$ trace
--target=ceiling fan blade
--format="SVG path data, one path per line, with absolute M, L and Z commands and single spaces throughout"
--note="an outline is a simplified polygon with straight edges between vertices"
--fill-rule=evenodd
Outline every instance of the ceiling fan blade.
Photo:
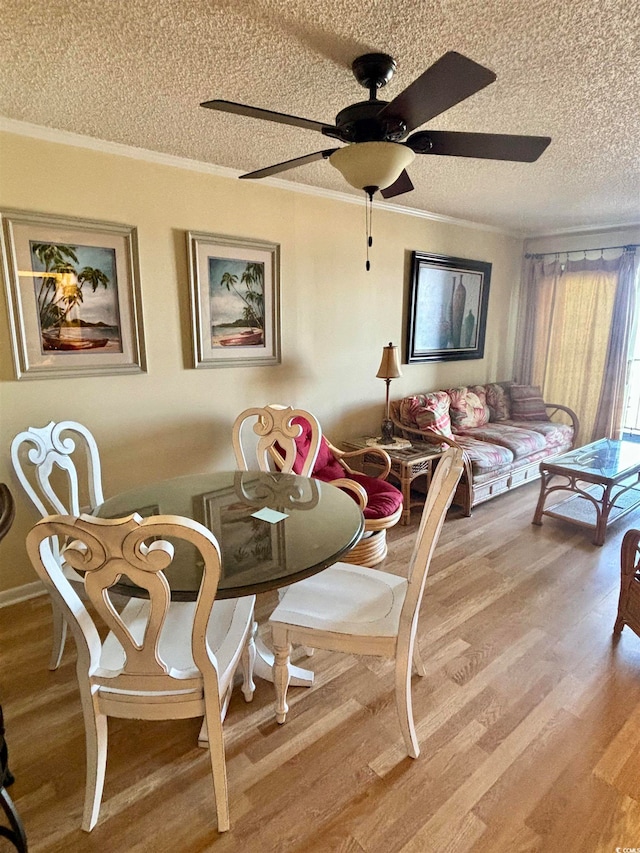
M 336 149 L 326 149 L 276 164 L 265 168 L 241 175 L 240 179 L 256 179 L 266 177 L 322 159 L 328 158 Z
M 210 109 L 286 124 L 322 132 L 326 130 L 332 131 L 336 130 L 334 126 L 312 120 L 260 108 L 224 100 L 213 100 L 200 103 L 200 106 Z
M 393 184 L 386 188 L 381 190 L 381 194 L 385 199 L 390 198 L 412 191 L 414 187 L 406 170 L 403 170 L 398 179 Z
M 445 54 L 439 59 L 380 111 L 377 118 L 390 118 L 405 121 L 407 133 L 411 131 L 487 86 L 497 78 L 495 73 L 461 54 L 452 51 Z
M 405 144 L 417 153 L 524 162 L 533 162 L 539 158 L 551 141 L 551 137 L 438 131 L 421 131 L 412 135 Z

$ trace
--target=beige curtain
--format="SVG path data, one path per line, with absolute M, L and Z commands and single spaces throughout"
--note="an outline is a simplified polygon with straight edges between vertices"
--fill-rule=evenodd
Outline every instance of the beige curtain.
M 636 306 L 636 293 L 637 273 L 635 251 L 627 250 L 622 257 L 618 274 L 618 281 L 610 331 L 605 367 L 600 398 L 591 440 L 601 437 L 621 438 L 625 406 L 627 398 L 631 359 L 634 346 L 637 325 Z
M 520 348 L 516 364 L 516 379 L 522 383 L 540 385 L 545 401 L 565 404 L 575 410 L 580 420 L 579 444 L 584 444 L 604 436 L 619 437 L 625 396 L 627 366 L 635 304 L 634 293 L 635 268 L 633 251 L 626 252 L 614 260 L 570 260 L 530 258 L 525 270 L 523 299 L 521 303 L 519 334 Z

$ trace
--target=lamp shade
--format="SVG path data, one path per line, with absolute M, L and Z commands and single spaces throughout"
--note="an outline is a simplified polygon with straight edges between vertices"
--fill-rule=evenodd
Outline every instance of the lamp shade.
M 388 379 L 393 379 L 402 376 L 398 355 L 398 347 L 391 343 L 384 347 L 380 366 L 376 375 L 377 378 Z
M 393 142 L 375 141 L 371 142 L 354 143 L 336 150 L 330 155 L 329 160 L 333 166 L 339 170 L 347 182 L 356 189 L 371 187 L 382 189 L 389 187 L 396 181 L 402 172 L 414 159 L 415 153 L 405 145 Z

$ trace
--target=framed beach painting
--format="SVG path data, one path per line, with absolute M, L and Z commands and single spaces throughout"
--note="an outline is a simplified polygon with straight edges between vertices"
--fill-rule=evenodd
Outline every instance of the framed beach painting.
M 2 263 L 9 315 L 12 350 L 16 377 L 20 379 L 58 378 L 141 372 L 146 370 L 139 276 L 136 229 L 130 226 L 18 211 L 0 210 Z
M 491 263 L 460 258 L 413 252 L 412 259 L 406 336 L 407 346 L 407 363 L 483 358 L 491 269 Z
M 195 368 L 274 365 L 280 363 L 280 310 L 279 245 L 271 243 L 195 232 L 187 232 L 192 323 L 193 363 Z

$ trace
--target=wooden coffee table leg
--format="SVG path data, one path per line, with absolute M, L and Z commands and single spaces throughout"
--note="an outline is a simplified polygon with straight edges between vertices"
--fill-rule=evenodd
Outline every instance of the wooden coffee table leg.
M 602 495 L 600 508 L 596 507 L 596 512 L 597 520 L 593 543 L 601 547 L 605 543 L 606 530 L 610 512 L 614 504 L 611 500 L 611 492 L 612 486 L 607 486 L 604 490 Z
M 541 471 L 540 486 L 540 492 L 536 508 L 532 522 L 534 524 L 540 526 L 542 525 L 542 518 L 548 485 L 553 475 L 550 476 L 546 471 Z

